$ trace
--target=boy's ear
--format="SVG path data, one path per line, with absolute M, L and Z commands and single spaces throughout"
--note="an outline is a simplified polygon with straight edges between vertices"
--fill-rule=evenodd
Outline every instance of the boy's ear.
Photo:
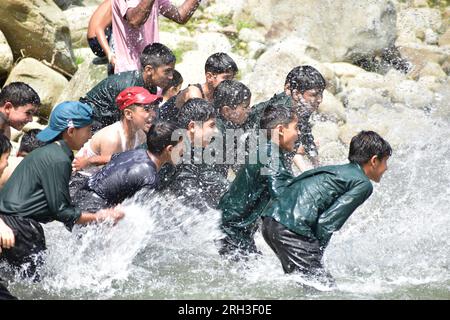
M 144 67 L 144 71 L 147 73 L 153 73 L 154 69 L 151 65 L 147 65 Z
M 378 160 L 379 162 L 379 159 L 377 155 L 373 155 L 370 159 L 369 161 L 371 166 L 375 166 L 377 163 Z
M 9 115 L 10 111 L 14 108 L 13 104 L 11 102 L 7 101 L 4 105 L 3 107 L 4 109 L 4 113 L 7 115 Z
M 73 136 L 75 129 L 74 127 L 69 127 L 67 130 L 67 134 L 71 137 Z
M 282 124 L 278 124 L 274 129 L 276 134 L 280 136 L 283 136 L 284 134 L 284 126 Z
M 173 149 L 173 145 L 168 145 L 167 147 L 166 145 L 165 151 L 166 151 L 168 155 L 170 155 Z
M 214 74 L 210 72 L 206 72 L 205 75 L 207 83 L 208 82 L 212 80 L 214 76 Z
M 195 122 L 194 121 L 190 121 L 187 127 L 187 130 L 190 132 L 194 132 L 195 124 Z
M 125 109 L 123 110 L 124 116 L 127 120 L 132 120 L 133 117 L 132 116 L 133 112 L 132 114 L 132 110 L 128 109 Z
M 285 94 L 287 95 L 291 95 L 291 92 L 289 83 L 286 83 L 284 87 Z
M 224 106 L 220 109 L 221 111 L 221 113 L 225 116 L 229 115 L 232 110 L 229 106 Z

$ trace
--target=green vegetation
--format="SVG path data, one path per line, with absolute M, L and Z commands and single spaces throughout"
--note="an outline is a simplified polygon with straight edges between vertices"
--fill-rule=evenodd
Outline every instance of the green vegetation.
M 439 7 L 437 8 L 443 9 L 448 6 L 450 6 L 450 0 L 427 0 L 428 5 L 431 7 Z
M 256 23 L 253 21 L 238 21 L 236 26 L 238 31 L 238 32 L 244 28 L 252 29 L 256 27 Z
M 80 56 L 76 56 L 75 59 L 75 64 L 78 65 L 82 64 L 84 62 L 84 58 Z
M 233 24 L 232 17 L 231 15 L 219 15 L 215 17 L 215 19 L 220 26 L 225 27 Z

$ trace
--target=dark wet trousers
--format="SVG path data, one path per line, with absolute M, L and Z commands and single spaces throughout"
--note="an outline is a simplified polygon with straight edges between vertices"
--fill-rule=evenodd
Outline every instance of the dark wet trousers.
M 45 237 L 43 229 L 40 223 L 35 220 L 18 216 L 4 215 L 0 214 L 0 218 L 12 229 L 15 237 L 15 246 L 9 249 L 2 249 L 2 252 L 0 256 L 0 261 L 5 261 L 20 272 L 20 275 L 25 278 L 31 278 L 36 281 L 39 281 L 39 276 L 38 269 L 44 263 L 43 252 L 46 250 Z
M 281 263 L 285 273 L 291 273 L 298 272 L 316 278 L 320 281 L 329 285 L 334 285 L 334 280 L 330 274 L 325 270 L 321 262 L 323 255 L 323 250 L 321 250 L 318 240 L 299 235 L 291 231 L 281 224 L 272 218 L 268 217 L 263 217 L 262 230 L 262 234 L 265 240 L 278 257 Z
M 6 285 L 3 284 L 3 280 L 0 277 L 0 301 L 3 300 L 17 300 L 17 297 L 13 296 L 8 290 L 6 286 Z

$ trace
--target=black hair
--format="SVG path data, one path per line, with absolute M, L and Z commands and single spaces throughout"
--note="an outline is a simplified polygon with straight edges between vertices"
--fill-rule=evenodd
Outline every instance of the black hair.
M 32 129 L 22 135 L 20 146 L 18 151 L 20 152 L 24 152 L 29 153 L 38 148 L 46 145 L 47 143 L 40 140 L 35 136 L 42 130 L 38 129 Z
M 298 66 L 291 70 L 288 74 L 285 81 L 285 86 L 287 85 L 290 90 L 297 89 L 302 95 L 306 90 L 317 89 L 324 90 L 326 86 L 326 82 L 322 75 L 318 70 L 313 67 L 308 65 Z
M 353 137 L 350 144 L 348 160 L 362 165 L 368 162 L 372 157 L 376 155 L 380 160 L 384 158 L 392 155 L 392 149 L 389 143 L 380 136 L 380 135 L 373 131 L 362 131 Z
M 271 132 L 276 126 L 281 124 L 284 126 L 288 126 L 291 122 L 297 118 L 296 112 L 294 108 L 289 108 L 282 104 L 269 104 L 265 109 L 259 123 L 261 129 L 266 129 L 268 137 L 270 138 Z
M 7 102 L 9 102 L 15 107 L 23 106 L 27 104 L 31 104 L 37 107 L 39 107 L 41 103 L 40 98 L 36 91 L 31 87 L 27 84 L 22 82 L 12 82 L 4 87 L 0 92 L 0 106 L 2 106 Z
M 218 85 L 214 91 L 213 96 L 213 105 L 216 112 L 220 112 L 220 109 L 224 106 L 228 106 L 233 109 L 244 102 L 250 101 L 251 97 L 251 93 L 250 89 L 239 81 L 231 80 L 224 80 Z
M 207 121 L 211 119 L 211 118 L 215 118 L 215 113 L 213 108 L 206 100 L 199 98 L 194 98 L 188 100 L 181 108 L 178 113 L 178 121 L 180 128 L 187 129 L 188 125 L 191 121 Z
M 172 136 L 174 132 L 179 128 L 176 123 L 167 121 L 155 121 L 151 126 L 147 134 L 146 133 L 147 141 L 147 147 L 149 152 L 156 155 L 160 155 L 168 145 L 176 146 L 181 140 L 172 140 Z
M 181 74 L 176 70 L 174 70 L 173 73 L 173 77 L 171 80 L 170 79 L 168 84 L 164 89 L 163 88 L 162 95 L 166 94 L 166 93 L 170 88 L 179 86 L 179 85 L 183 83 L 183 78 Z
M 176 62 L 176 57 L 170 49 L 164 45 L 160 43 L 153 43 L 146 46 L 140 56 L 140 61 L 143 68 L 148 65 L 152 66 L 153 68 L 157 68 L 161 66 L 171 64 Z
M 218 74 L 227 73 L 231 72 L 235 74 L 238 72 L 238 68 L 235 62 L 228 54 L 221 52 L 217 52 L 208 57 L 205 64 L 205 73 L 210 72 L 214 74 Z
M 6 153 L 11 151 L 12 147 L 12 145 L 9 139 L 4 134 L 0 132 L 0 155 L 2 155 Z

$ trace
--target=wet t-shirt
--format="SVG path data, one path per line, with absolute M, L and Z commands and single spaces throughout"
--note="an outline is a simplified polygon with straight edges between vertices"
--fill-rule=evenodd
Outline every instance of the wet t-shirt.
M 88 187 L 104 199 L 110 204 L 116 204 L 120 203 L 127 198 L 132 196 L 137 192 L 143 189 L 154 189 L 159 184 L 159 178 L 156 166 L 153 161 L 149 158 L 147 151 L 142 149 L 138 149 L 112 155 L 111 161 L 89 179 L 88 183 Z

